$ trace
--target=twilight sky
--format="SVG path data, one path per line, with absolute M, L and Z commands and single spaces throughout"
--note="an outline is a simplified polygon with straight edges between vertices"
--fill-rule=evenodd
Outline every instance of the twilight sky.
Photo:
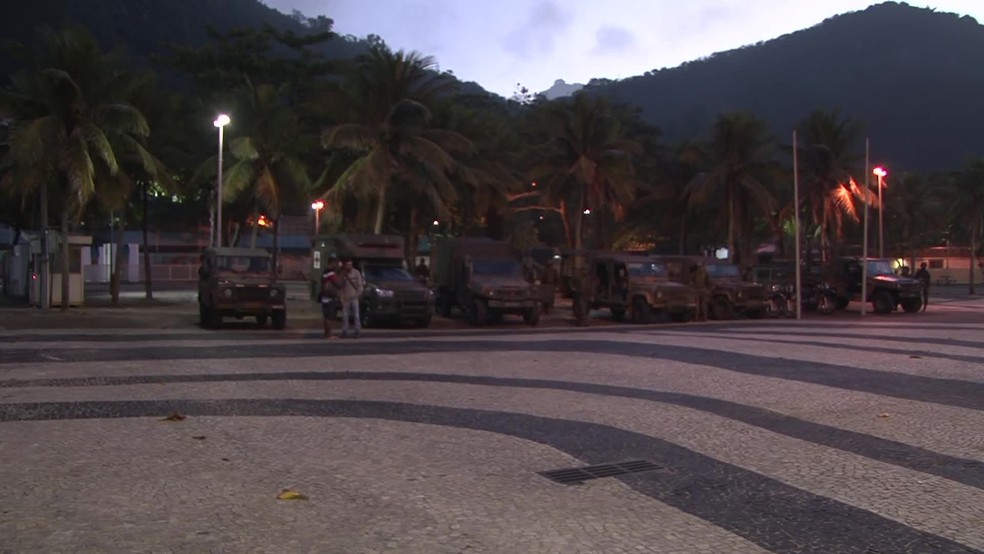
M 814 25 L 833 15 L 860 10 L 880 2 L 854 0 L 494 0 L 260 0 L 272 7 L 289 14 L 294 8 L 309 16 L 325 15 L 335 20 L 335 31 L 343 35 L 379 34 L 393 49 L 416 50 L 436 58 L 442 70 L 451 70 L 461 80 L 476 81 L 486 89 L 508 97 L 514 93 L 518 82 L 537 92 L 547 89 L 558 79 L 582 84 L 595 77 L 619 79 L 692 60 L 718 52 L 770 39 Z M 984 0 L 911 0 L 909 5 L 972 16 L 984 24 Z

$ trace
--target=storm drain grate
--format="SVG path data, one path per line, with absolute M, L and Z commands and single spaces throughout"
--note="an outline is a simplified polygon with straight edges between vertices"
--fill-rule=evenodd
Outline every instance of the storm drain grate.
M 633 460 L 618 463 L 589 466 L 578 468 L 567 468 L 540 472 L 540 474 L 556 482 L 563 484 L 579 484 L 588 480 L 656 470 L 667 469 L 646 460 Z

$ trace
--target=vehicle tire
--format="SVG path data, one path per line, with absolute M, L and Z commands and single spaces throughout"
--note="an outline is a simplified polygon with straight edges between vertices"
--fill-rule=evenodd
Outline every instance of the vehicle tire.
M 272 314 L 272 325 L 275 330 L 284 330 L 286 323 L 286 310 L 275 310 Z
M 624 320 L 626 311 L 624 308 L 611 308 L 610 311 L 611 311 L 612 319 L 620 322 Z
M 838 308 L 839 302 L 832 293 L 821 293 L 818 298 L 817 301 L 816 311 L 823 315 L 828 315 L 833 313 Z
M 903 310 L 907 313 L 914 313 L 919 312 L 922 307 L 922 300 L 918 298 L 913 299 L 909 299 L 905 300 L 901 303 Z
M 874 292 L 872 299 L 873 309 L 876 314 L 888 314 L 892 312 L 895 306 L 893 299 L 890 293 L 883 290 Z
M 836 303 L 836 308 L 840 310 L 842 310 L 847 308 L 850 302 L 850 300 L 846 298 L 837 298 Z
M 526 311 L 523 315 L 524 322 L 528 325 L 533 326 L 537 326 L 540 320 L 540 310 L 537 306 Z
M 266 325 L 268 320 L 268 316 L 265 314 L 261 315 L 256 316 L 256 321 L 258 326 L 262 327 Z
M 771 318 L 777 318 L 781 315 L 783 315 L 785 303 L 785 297 L 779 294 L 775 294 L 766 301 L 764 311 L 765 315 Z
M 474 299 L 471 304 L 470 309 L 468 314 L 469 318 L 469 323 L 474 326 L 484 325 L 488 319 L 488 309 L 485 303 L 479 299 Z
M 653 313 L 651 308 L 645 298 L 639 297 L 633 298 L 633 319 L 635 323 L 644 324 L 648 324 L 652 322 Z
M 362 328 L 371 328 L 379 326 L 379 322 L 373 311 L 364 306 L 360 308 L 360 324 Z
M 721 296 L 713 299 L 711 309 L 712 318 L 718 320 L 727 320 L 733 318 L 734 310 L 732 304 L 726 297 Z

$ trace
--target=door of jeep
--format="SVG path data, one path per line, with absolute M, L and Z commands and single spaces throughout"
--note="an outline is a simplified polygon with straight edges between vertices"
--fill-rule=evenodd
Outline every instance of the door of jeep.
M 847 291 L 849 295 L 860 295 L 862 291 L 863 268 L 860 263 L 854 260 L 848 260 L 844 262 L 844 272 Z

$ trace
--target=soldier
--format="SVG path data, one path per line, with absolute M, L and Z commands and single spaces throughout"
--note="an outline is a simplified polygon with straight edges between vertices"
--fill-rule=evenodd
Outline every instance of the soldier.
M 559 282 L 559 273 L 556 268 L 553 260 L 549 259 L 540 269 L 540 277 L 541 287 L 544 287 L 547 292 L 545 294 L 544 313 L 550 313 L 555 303 L 556 289 Z
M 928 295 L 931 281 L 931 277 L 928 271 L 926 262 L 922 262 L 920 265 L 920 269 L 916 272 L 914 278 L 922 282 L 922 296 L 923 300 L 922 305 L 922 310 L 925 311 L 928 304 Z
M 332 334 L 331 325 L 331 320 L 335 314 L 338 302 L 339 280 L 338 274 L 339 264 L 338 258 L 332 254 L 328 258 L 324 271 L 321 277 L 321 285 L 319 299 L 322 307 L 323 321 L 323 328 L 324 338 L 333 339 L 338 338 Z
M 708 316 L 710 295 L 710 279 L 703 261 L 699 261 L 697 264 L 691 267 L 691 286 L 693 287 L 697 297 L 697 308 L 696 321 L 706 321 Z

